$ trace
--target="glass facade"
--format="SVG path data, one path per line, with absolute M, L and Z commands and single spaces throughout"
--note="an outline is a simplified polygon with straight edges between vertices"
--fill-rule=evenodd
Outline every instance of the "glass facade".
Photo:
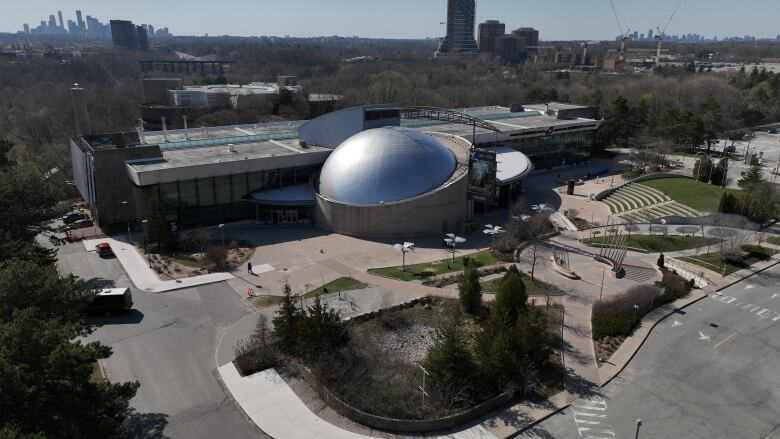
M 526 155 L 531 161 L 537 170 L 549 169 L 559 166 L 571 166 L 589 161 L 595 138 L 595 131 L 586 131 L 584 132 L 554 134 L 549 136 L 523 139 L 510 139 L 498 142 L 497 146 L 509 146 Z
M 291 168 L 205 178 L 158 185 L 150 189 L 157 192 L 167 220 L 176 221 L 180 230 L 201 226 L 246 220 L 257 220 L 271 224 L 298 224 L 311 222 L 311 207 L 301 208 L 291 207 L 279 208 L 279 213 L 274 207 L 256 206 L 246 200 L 248 195 L 257 191 L 298 184 L 308 183 L 312 175 L 319 171 L 319 165 L 309 167 Z

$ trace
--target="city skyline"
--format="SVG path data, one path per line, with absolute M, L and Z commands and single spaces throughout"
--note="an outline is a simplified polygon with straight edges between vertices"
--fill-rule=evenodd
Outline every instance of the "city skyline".
M 140 23 L 155 23 L 165 16 L 166 24 L 177 35 L 230 35 L 241 36 L 286 35 L 304 37 L 331 35 L 388 38 L 416 38 L 441 37 L 445 34 L 446 1 L 413 2 L 409 0 L 397 0 L 393 9 L 383 9 L 378 15 L 376 7 L 357 0 L 344 0 L 335 5 L 324 5 L 314 0 L 298 0 L 296 9 L 276 7 L 277 3 L 234 0 L 217 4 L 196 0 L 186 8 L 145 0 L 124 4 L 110 4 L 92 0 L 70 1 L 43 0 L 32 4 L 16 4 L 6 9 L 0 20 L 0 31 L 13 33 L 22 30 L 23 22 L 33 26 L 61 9 L 67 17 L 79 9 L 105 22 L 111 19 L 125 19 Z M 484 0 L 477 5 L 477 23 L 494 18 L 506 23 L 508 29 L 525 26 L 538 28 L 544 40 L 596 39 L 609 40 L 617 33 L 617 26 L 607 0 L 598 4 L 561 0 L 543 3 L 525 3 L 509 0 Z M 760 38 L 775 38 L 779 32 L 773 18 L 780 12 L 780 5 L 770 0 L 751 0 L 751 9 L 762 11 L 748 20 L 732 20 L 743 13 L 746 5 L 720 0 L 712 0 L 705 4 L 699 0 L 684 3 L 668 30 L 667 34 L 695 34 L 720 38 L 744 35 L 753 35 Z M 651 29 L 666 21 L 678 0 L 660 0 L 654 3 L 626 4 L 616 3 L 623 26 L 636 30 Z

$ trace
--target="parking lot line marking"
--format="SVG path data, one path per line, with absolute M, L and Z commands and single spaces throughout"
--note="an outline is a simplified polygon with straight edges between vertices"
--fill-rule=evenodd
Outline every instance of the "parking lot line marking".
M 575 417 L 579 416 L 586 417 L 591 417 L 606 418 L 606 414 L 593 413 L 581 412 L 576 412 L 575 410 L 574 415 Z
M 715 345 L 714 348 L 718 348 L 719 346 L 732 338 L 738 334 L 734 333 L 725 339 Z

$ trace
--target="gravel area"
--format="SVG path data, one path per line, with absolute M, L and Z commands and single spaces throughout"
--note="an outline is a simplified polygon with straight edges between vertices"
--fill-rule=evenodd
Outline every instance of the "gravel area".
M 395 354 L 400 360 L 409 364 L 414 365 L 419 364 L 424 358 L 429 348 L 433 343 L 434 328 L 422 324 L 416 323 L 411 326 L 392 331 L 374 332 L 368 337 L 372 342 L 383 351 Z

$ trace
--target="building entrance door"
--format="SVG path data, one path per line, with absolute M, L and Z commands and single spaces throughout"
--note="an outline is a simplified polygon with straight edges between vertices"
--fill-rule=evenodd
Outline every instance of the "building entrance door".
M 294 211 L 274 211 L 274 219 L 276 224 L 294 224 L 298 222 L 298 212 L 293 210 Z

